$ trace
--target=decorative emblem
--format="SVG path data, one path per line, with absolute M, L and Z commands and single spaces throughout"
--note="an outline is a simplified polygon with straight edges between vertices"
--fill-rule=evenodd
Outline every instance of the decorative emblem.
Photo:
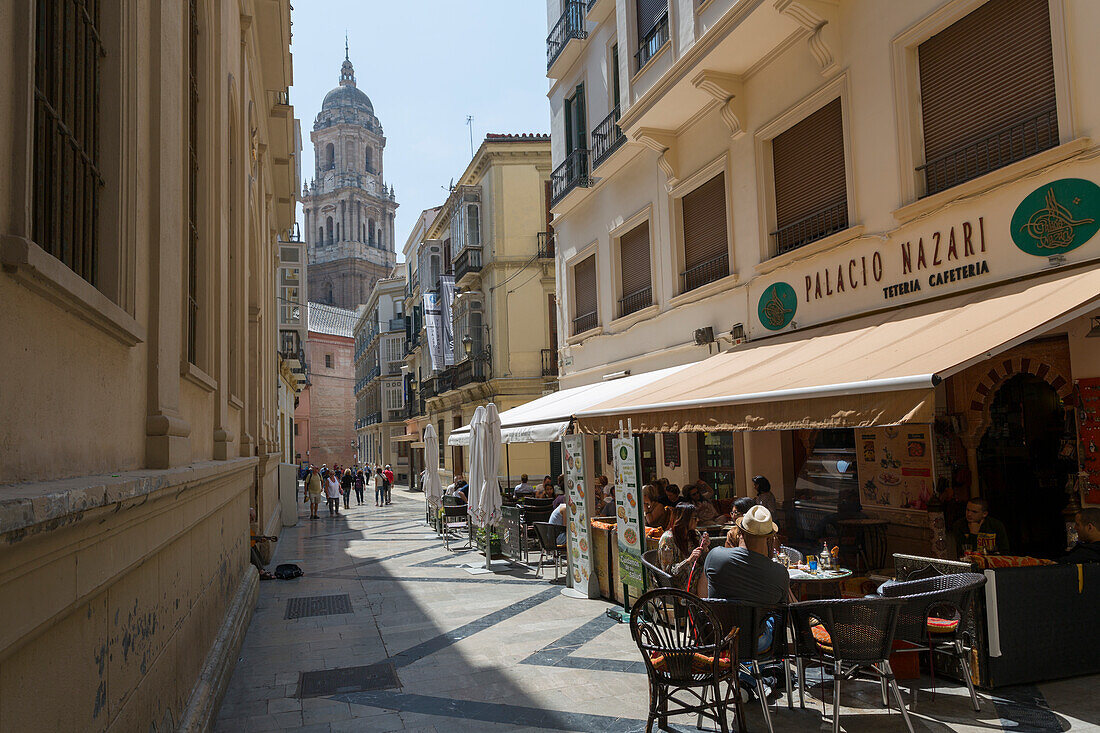
M 1029 254 L 1046 257 L 1071 251 L 1090 240 L 1100 228 L 1096 218 L 1100 211 L 1100 187 L 1091 181 L 1076 178 L 1059 180 L 1044 185 L 1027 196 L 1016 209 L 1011 220 L 1011 235 L 1018 248 Z
M 761 296 L 758 307 L 758 316 L 762 325 L 769 330 L 775 331 L 786 327 L 792 320 L 797 309 L 797 297 L 793 288 L 785 282 L 777 282 L 766 288 Z

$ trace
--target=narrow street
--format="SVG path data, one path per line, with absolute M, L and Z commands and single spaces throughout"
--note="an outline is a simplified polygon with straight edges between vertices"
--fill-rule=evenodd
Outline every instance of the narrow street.
M 522 569 L 499 575 L 471 575 L 459 566 L 482 558 L 476 552 L 448 552 L 423 522 L 423 496 L 397 487 L 392 506 L 378 509 L 370 502 L 331 519 L 323 508 L 320 520 L 310 522 L 304 508 L 297 526 L 284 530 L 273 562 L 300 564 L 306 576 L 292 581 L 263 581 L 258 604 L 218 718 L 217 731 L 441 731 L 541 730 L 626 732 L 644 730 L 647 707 L 646 673 L 626 624 L 615 624 L 605 614 L 607 603 L 562 597 L 561 587 Z M 916 730 L 1013 731 L 1092 730 L 1087 722 L 1100 719 L 1100 701 L 1087 693 L 1098 681 L 1093 677 L 982 694 L 982 714 L 971 712 L 964 688 L 939 679 L 934 706 L 926 689 L 913 719 Z M 876 684 L 846 683 L 842 723 L 846 731 L 903 730 L 900 717 L 881 708 Z M 776 731 L 830 730 L 832 721 L 822 717 L 820 695 L 832 700 L 828 684 L 813 687 L 805 709 L 787 710 L 783 695 L 771 713 Z M 749 730 L 766 730 L 759 706 L 747 705 Z M 307 608 L 315 615 L 290 619 L 302 598 L 322 597 Z M 676 730 L 695 730 L 694 720 L 675 719 Z

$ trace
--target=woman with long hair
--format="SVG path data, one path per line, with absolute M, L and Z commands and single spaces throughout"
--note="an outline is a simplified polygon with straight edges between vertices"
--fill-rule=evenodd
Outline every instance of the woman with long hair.
M 658 527 L 663 530 L 668 528 L 670 520 L 670 511 L 661 500 L 663 493 L 657 485 L 647 483 L 643 488 L 643 495 L 642 499 L 645 523 L 649 527 Z
M 670 575 L 674 586 L 692 593 L 700 597 L 706 597 L 708 588 L 704 566 L 706 556 L 709 551 L 709 537 L 705 534 L 700 534 L 696 529 L 697 522 L 694 504 L 682 502 L 673 507 L 671 527 L 661 536 L 658 546 L 658 559 L 663 570 Z

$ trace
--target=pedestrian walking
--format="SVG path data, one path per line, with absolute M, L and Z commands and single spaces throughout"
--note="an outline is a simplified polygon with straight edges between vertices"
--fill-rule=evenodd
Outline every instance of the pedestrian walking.
M 342 477 L 341 478 L 341 492 L 343 497 L 344 509 L 350 509 L 350 498 L 354 481 L 351 469 L 345 469 Z
M 318 507 L 323 491 L 322 483 L 319 471 L 312 465 L 307 473 L 305 484 L 310 506 L 310 519 L 318 519 Z
M 373 470 L 374 475 L 373 475 L 375 490 L 376 506 L 382 506 L 384 498 L 384 479 L 381 467 L 376 467 Z
M 394 476 L 391 466 L 387 464 L 383 472 L 384 484 L 383 483 L 384 489 L 385 505 L 391 505 L 391 494 Z
M 333 472 L 329 472 L 325 478 L 325 491 L 328 502 L 328 508 L 331 516 L 339 516 L 339 507 L 341 492 L 340 484 Z
M 364 503 L 364 493 L 365 479 L 363 471 L 361 468 L 357 468 L 355 473 L 353 485 L 356 497 L 356 505 L 358 506 Z

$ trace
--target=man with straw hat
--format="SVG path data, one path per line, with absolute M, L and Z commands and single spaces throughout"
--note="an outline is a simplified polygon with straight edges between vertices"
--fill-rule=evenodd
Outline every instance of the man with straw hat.
M 705 562 L 705 569 L 710 585 L 710 596 L 717 598 L 722 598 L 760 605 L 773 605 L 786 602 L 789 590 L 789 577 L 787 569 L 782 565 L 771 560 L 769 556 L 769 540 L 778 530 L 770 512 L 765 506 L 755 505 L 737 519 L 738 543 L 737 547 L 721 547 L 711 550 Z

